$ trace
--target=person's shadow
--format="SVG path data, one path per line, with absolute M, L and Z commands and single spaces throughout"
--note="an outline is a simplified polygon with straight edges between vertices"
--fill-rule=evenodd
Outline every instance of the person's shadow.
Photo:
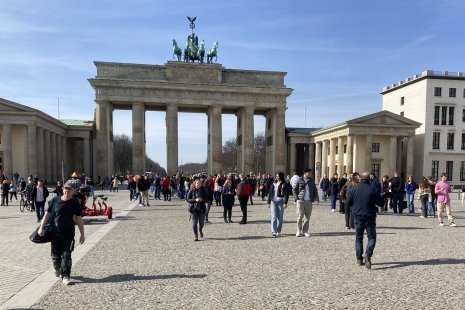
M 76 284 L 85 283 L 116 283 L 132 281 L 143 281 L 154 280 L 175 279 L 179 278 L 182 279 L 186 278 L 191 279 L 202 279 L 208 276 L 205 274 L 195 274 L 191 275 L 183 274 L 156 275 L 140 275 L 142 276 L 131 274 L 116 274 L 118 275 L 113 275 L 102 278 L 90 278 L 82 276 L 74 276 L 73 279 Z
M 376 263 L 372 265 L 375 266 L 386 265 L 385 267 L 377 268 L 375 269 L 378 270 L 383 270 L 396 268 L 400 268 L 410 266 L 425 266 L 448 265 L 465 265 L 465 259 L 428 259 L 430 260 L 416 261 L 393 262 L 385 263 Z

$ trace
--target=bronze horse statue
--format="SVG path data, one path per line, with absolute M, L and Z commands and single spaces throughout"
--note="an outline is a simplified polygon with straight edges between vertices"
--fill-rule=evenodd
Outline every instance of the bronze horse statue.
M 212 49 L 207 53 L 207 63 L 212 63 L 212 60 L 214 56 L 215 58 L 215 63 L 217 60 L 217 56 L 218 42 L 214 42 Z
M 181 61 L 181 56 L 182 52 L 181 48 L 179 48 L 175 39 L 173 39 L 173 60 L 176 54 L 177 58 L 177 61 Z
M 204 62 L 205 52 L 205 47 L 204 41 L 201 41 L 200 46 L 199 48 L 190 38 L 186 43 L 186 47 L 184 50 L 184 61 L 187 62 L 195 62 L 196 60 L 202 63 Z

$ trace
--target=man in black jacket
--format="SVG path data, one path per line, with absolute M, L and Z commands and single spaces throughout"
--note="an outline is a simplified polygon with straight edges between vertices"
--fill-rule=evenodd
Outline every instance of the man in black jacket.
M 390 181 L 390 185 L 392 196 L 392 202 L 393 212 L 397 214 L 397 213 L 402 214 L 403 208 L 402 204 L 403 202 L 403 197 L 405 189 L 404 181 L 402 179 L 399 175 L 399 172 L 395 172 L 394 176 Z
M 370 183 L 370 172 L 363 172 L 360 183 L 350 189 L 347 195 L 347 200 L 348 206 L 352 206 L 352 213 L 354 220 L 356 235 L 356 239 L 355 246 L 357 262 L 359 266 L 365 265 L 368 269 L 371 269 L 371 257 L 372 257 L 376 242 L 376 217 L 377 209 L 376 205 L 382 205 L 383 201 L 381 195 L 373 189 Z M 368 240 L 366 251 L 363 255 L 363 236 L 366 229 Z

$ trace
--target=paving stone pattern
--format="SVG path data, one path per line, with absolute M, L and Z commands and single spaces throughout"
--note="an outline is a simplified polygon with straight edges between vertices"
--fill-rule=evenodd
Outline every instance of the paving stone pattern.
M 311 220 L 311 238 L 295 237 L 295 208 L 292 203 L 285 212 L 282 238 L 272 238 L 269 223 L 269 209 L 260 200 L 250 207 L 248 225 L 239 225 L 240 208 L 235 205 L 232 224 L 222 223 L 222 207 L 212 207 L 210 219 L 213 223 L 204 227 L 205 238 L 199 242 L 194 242 L 186 204 L 176 199 L 170 202 L 151 201 L 151 207 L 137 207 L 93 248 L 74 268 L 72 276 L 79 283 L 67 287 L 58 282 L 33 308 L 40 309 L 347 309 L 465 309 L 464 287 L 465 265 L 465 248 L 463 244 L 465 229 L 465 208 L 454 202 L 454 213 L 458 227 L 439 227 L 436 219 L 422 219 L 417 216 L 385 214 L 378 216 L 378 238 L 372 270 L 356 266 L 354 247 L 354 231 L 344 229 L 344 215 L 330 212 L 326 202 L 315 208 Z

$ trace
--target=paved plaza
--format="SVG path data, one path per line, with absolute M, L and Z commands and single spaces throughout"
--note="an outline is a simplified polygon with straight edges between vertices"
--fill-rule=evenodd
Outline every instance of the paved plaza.
M 295 208 L 292 202 L 284 215 L 283 237 L 272 238 L 269 223 L 269 209 L 256 197 L 254 206 L 249 206 L 249 220 L 247 225 L 240 225 L 240 207 L 234 207 L 232 224 L 223 223 L 221 207 L 212 207 L 209 224 L 204 228 L 205 238 L 200 242 L 194 242 L 186 203 L 178 199 L 168 202 L 151 200 L 150 207 L 140 207 L 128 201 L 127 191 L 109 194 L 109 202 L 115 209 L 115 219 L 108 221 L 102 217 L 86 218 L 87 243 L 77 247 L 73 257 L 72 278 L 77 281 L 76 285 L 65 286 L 54 278 L 49 254 L 50 245 L 33 245 L 28 239 L 28 235 L 36 225 L 34 213 L 20 213 L 17 207 L 0 207 L 0 271 L 0 308 L 65 309 L 362 309 L 465 309 L 464 287 L 465 265 L 463 238 L 465 234 L 465 210 L 456 199 L 452 202 L 457 227 L 439 227 L 436 219 L 403 215 L 383 214 L 378 217 L 378 238 L 371 270 L 356 266 L 354 250 L 354 231 L 345 229 L 343 214 L 329 212 L 328 201 L 313 209 L 310 228 L 311 238 L 295 237 Z M 41 291 L 40 277 L 48 278 L 51 289 L 40 294 L 32 304 L 27 305 L 28 291 Z

